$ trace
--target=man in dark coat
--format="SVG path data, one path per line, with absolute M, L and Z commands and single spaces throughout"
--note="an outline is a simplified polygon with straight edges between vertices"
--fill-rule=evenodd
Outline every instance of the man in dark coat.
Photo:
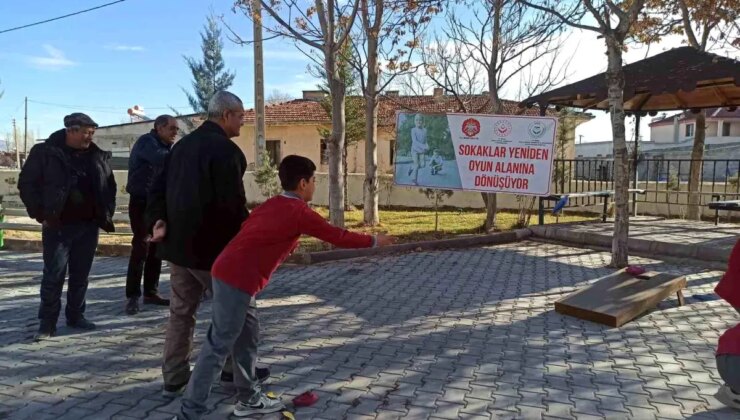
M 147 196 L 156 174 L 163 169 L 165 159 L 179 131 L 177 120 L 169 115 L 161 115 L 155 119 L 153 129 L 138 139 L 131 150 L 128 168 L 128 179 L 126 190 L 129 194 L 129 204 L 128 209 L 131 227 L 133 232 L 132 245 L 126 280 L 126 313 L 133 315 L 139 312 L 139 299 L 142 295 L 142 273 L 143 275 L 143 303 L 149 304 L 169 306 L 169 300 L 161 297 L 158 290 L 162 261 L 156 254 L 156 244 L 147 242 L 150 233 L 145 218 Z
M 158 243 L 159 256 L 170 263 L 170 283 L 171 287 L 170 314 L 166 333 L 163 362 L 164 396 L 173 397 L 183 391 L 190 377 L 190 365 L 196 312 L 204 292 L 211 290 L 211 266 L 224 247 L 238 232 L 242 223 L 248 216 L 243 178 L 247 163 L 243 151 L 230 139 L 238 136 L 243 123 L 244 111 L 242 101 L 234 94 L 224 91 L 215 93 L 209 104 L 208 119 L 197 129 L 180 140 L 172 147 L 161 176 L 157 177 L 149 196 L 146 216 L 153 225 L 152 242 Z M 223 381 L 233 380 L 231 372 L 222 374 Z M 264 369 L 258 376 L 270 375 Z
M 43 261 L 44 265 L 40 292 L 41 303 L 38 315 L 40 324 L 36 338 L 43 339 L 55 335 L 57 321 L 61 308 L 61 298 L 65 277 L 69 270 L 69 280 L 65 313 L 68 326 L 86 330 L 93 330 L 96 326 L 85 318 L 85 298 L 88 285 L 88 278 L 98 241 L 99 228 L 109 232 L 115 231 L 112 219 L 115 208 L 116 184 L 110 164 L 111 153 L 100 149 L 92 140 L 97 124 L 88 116 L 82 113 L 74 113 L 64 118 L 64 129 L 55 132 L 44 142 L 33 147 L 20 174 L 18 186 L 21 198 L 30 216 L 42 224 Z

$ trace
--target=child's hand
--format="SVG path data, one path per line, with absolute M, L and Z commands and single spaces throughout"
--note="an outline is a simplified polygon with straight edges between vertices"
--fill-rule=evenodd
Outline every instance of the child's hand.
M 391 245 L 395 243 L 397 239 L 395 237 L 383 234 L 377 234 L 376 237 L 376 244 L 378 247 L 382 247 Z

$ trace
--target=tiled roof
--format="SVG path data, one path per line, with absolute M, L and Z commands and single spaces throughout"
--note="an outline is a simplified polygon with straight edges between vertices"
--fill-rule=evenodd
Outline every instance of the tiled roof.
M 402 110 L 427 113 L 440 113 L 459 112 L 464 109 L 469 113 L 488 113 L 490 109 L 490 100 L 488 95 L 465 96 L 459 100 L 452 96 L 444 95 L 437 97 L 429 96 L 381 96 L 378 113 L 380 126 L 392 126 L 395 122 L 396 112 Z M 265 107 L 265 112 L 266 125 L 284 124 L 319 123 L 331 124 L 330 118 L 320 103 L 314 100 L 298 99 Z M 537 109 L 520 109 L 515 101 L 504 101 L 505 114 L 539 115 Z M 244 117 L 245 124 L 254 124 L 255 116 L 254 109 L 248 109 Z M 363 101 L 360 96 L 347 97 L 347 101 Z M 554 111 L 549 111 L 548 115 L 554 115 Z M 464 108 L 459 105 L 462 101 Z

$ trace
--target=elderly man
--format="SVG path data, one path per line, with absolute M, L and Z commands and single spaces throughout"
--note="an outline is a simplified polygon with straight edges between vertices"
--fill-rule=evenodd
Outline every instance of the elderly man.
M 132 148 L 129 160 L 127 190 L 130 196 L 128 209 L 131 227 L 133 232 L 132 246 L 126 281 L 127 314 L 133 315 L 139 312 L 139 298 L 142 294 L 141 285 L 143 272 L 143 303 L 168 306 L 170 301 L 161 297 L 158 292 L 159 278 L 161 271 L 162 260 L 156 256 L 156 246 L 147 242 L 150 232 L 144 219 L 148 194 L 155 175 L 161 171 L 179 130 L 177 120 L 169 115 L 161 115 L 154 120 L 154 129 L 139 138 Z
M 115 231 L 112 219 L 115 208 L 116 183 L 109 163 L 112 153 L 101 150 L 92 140 L 97 125 L 90 117 L 82 113 L 74 113 L 64 118 L 64 129 L 55 132 L 44 142 L 33 147 L 20 174 L 18 186 L 21 198 L 30 216 L 42 224 L 43 261 L 44 265 L 40 292 L 41 303 L 38 315 L 40 322 L 36 340 L 55 336 L 57 321 L 61 307 L 61 298 L 65 277 L 69 270 L 69 279 L 65 312 L 68 326 L 86 330 L 93 330 L 96 326 L 85 318 L 85 298 L 88 285 L 88 278 L 98 241 L 99 228 L 109 232 Z
M 207 120 L 196 130 L 182 138 L 172 149 L 166 161 L 163 173 L 157 179 L 150 193 L 147 211 L 148 220 L 154 224 L 152 242 L 159 242 L 160 257 L 170 263 L 170 279 L 171 291 L 170 314 L 166 334 L 163 362 L 164 396 L 174 397 L 183 391 L 190 377 L 190 366 L 196 310 L 205 291 L 211 291 L 211 266 L 224 247 L 238 232 L 242 223 L 248 216 L 243 180 L 246 164 L 245 156 L 236 144 L 230 139 L 239 135 L 244 113 L 242 101 L 232 93 L 223 91 L 215 93 L 209 104 Z M 269 376 L 268 369 L 259 369 L 256 373 L 257 378 L 263 380 Z M 221 377 L 224 382 L 233 382 L 232 372 L 224 372 Z M 236 386 L 244 381 L 237 372 Z

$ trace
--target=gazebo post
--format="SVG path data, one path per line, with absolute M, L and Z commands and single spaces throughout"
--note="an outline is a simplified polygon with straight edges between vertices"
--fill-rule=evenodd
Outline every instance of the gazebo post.
M 635 115 L 635 125 L 636 123 L 635 132 L 634 146 L 633 157 L 633 173 L 634 171 L 633 189 L 638 189 L 638 152 L 640 132 L 640 128 L 641 116 L 639 111 Z M 637 216 L 637 193 L 633 192 L 632 198 L 633 202 L 632 204 L 633 216 Z

